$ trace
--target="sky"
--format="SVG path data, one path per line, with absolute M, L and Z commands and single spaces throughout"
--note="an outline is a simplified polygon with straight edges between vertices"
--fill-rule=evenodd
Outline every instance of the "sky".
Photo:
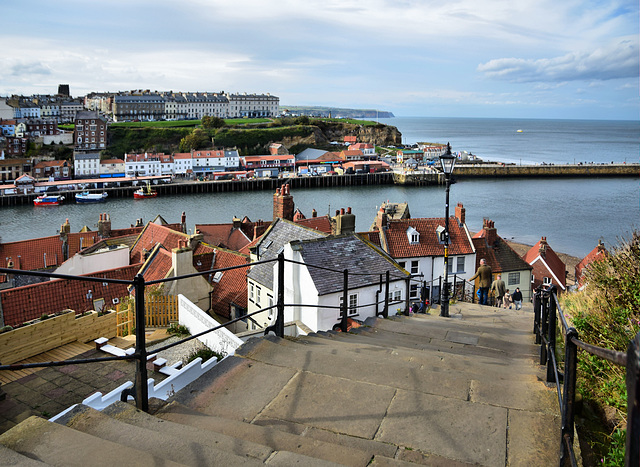
M 107 0 L 23 0 L 0 0 L 0 41 L 5 52 L 0 56 L 0 95 L 56 94 L 58 84 L 69 84 L 72 96 L 139 89 L 155 90 L 266 93 L 279 96 L 281 106 L 325 106 L 385 110 L 400 116 L 516 118 L 609 119 L 638 120 L 639 100 L 639 5 L 637 0 L 392 0 Z

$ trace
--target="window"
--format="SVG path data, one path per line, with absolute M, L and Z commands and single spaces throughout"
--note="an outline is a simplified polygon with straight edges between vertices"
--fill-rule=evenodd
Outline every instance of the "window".
M 405 269 L 406 263 L 407 262 L 401 261 L 403 262 L 398 262 L 399 266 L 403 269 Z
M 411 274 L 418 274 L 419 270 L 419 261 L 417 260 L 413 260 L 415 261 L 411 261 Z
M 520 273 L 518 272 L 513 272 L 508 274 L 508 285 L 518 285 L 520 282 Z
M 457 257 L 457 272 L 459 273 L 463 273 L 465 269 L 465 257 L 463 256 L 461 257 Z
M 261 293 L 261 288 L 258 286 L 256 286 L 256 295 L 255 302 L 258 307 L 260 307 Z
M 255 287 L 253 283 L 249 283 L 249 300 L 252 302 L 254 302 Z
M 547 277 L 543 277 L 543 285 L 551 285 L 552 283 L 552 282 L 551 278 Z
M 354 316 L 358 314 L 357 306 L 358 304 L 358 295 L 356 294 L 349 294 L 348 301 L 349 301 L 348 308 L 347 316 Z M 340 296 L 340 307 L 344 306 L 343 305 L 343 298 L 344 297 Z M 342 316 L 342 307 L 340 311 L 340 316 Z
M 449 259 L 447 263 L 447 268 L 449 274 L 453 273 L 453 258 L 449 258 Z
M 273 306 L 273 296 L 269 294 L 267 294 L 268 304 L 269 308 Z M 268 316 L 269 320 L 272 320 L 273 316 L 274 318 L 275 313 L 273 308 L 270 308 L 268 312 Z
M 410 289 L 410 298 L 414 299 L 418 298 L 419 294 L 418 295 L 419 289 L 419 285 L 417 284 L 411 284 Z

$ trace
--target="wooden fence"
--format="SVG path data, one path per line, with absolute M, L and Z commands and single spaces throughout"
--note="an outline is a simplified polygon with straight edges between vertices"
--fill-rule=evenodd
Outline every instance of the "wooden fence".
M 147 296 L 145 299 L 145 327 L 168 327 L 174 322 L 178 322 L 178 296 Z M 135 333 L 135 305 L 134 301 L 130 301 L 127 305 L 118 305 L 116 309 L 117 336 L 121 337 Z

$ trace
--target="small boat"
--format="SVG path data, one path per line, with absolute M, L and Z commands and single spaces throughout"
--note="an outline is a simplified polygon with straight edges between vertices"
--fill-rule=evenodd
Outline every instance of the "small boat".
M 33 200 L 35 206 L 56 206 L 61 204 L 65 197 L 60 195 L 42 195 L 37 197 L 37 198 Z
M 80 193 L 76 194 L 75 197 L 77 203 L 96 203 L 105 201 L 108 196 L 106 192 L 100 193 L 91 193 L 87 191 Z
M 139 199 L 154 198 L 158 195 L 156 191 L 151 189 L 149 182 L 148 181 L 146 187 L 142 187 L 134 192 L 134 199 Z
M 522 129 L 518 129 L 517 132 L 517 133 L 521 133 L 524 131 Z

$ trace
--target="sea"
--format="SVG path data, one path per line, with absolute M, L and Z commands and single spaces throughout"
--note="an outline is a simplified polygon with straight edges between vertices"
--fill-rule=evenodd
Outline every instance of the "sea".
M 493 220 L 499 235 L 506 240 L 533 245 L 543 236 L 554 250 L 582 258 L 602 240 L 607 247 L 617 245 L 640 227 L 640 189 L 638 177 L 630 178 L 497 179 L 456 181 L 450 188 L 450 214 L 459 202 L 465 207 L 467 225 L 471 231 L 481 230 L 484 218 Z M 630 121 L 395 117 L 378 121 L 399 128 L 404 145 L 419 142 L 450 143 L 454 152 L 467 151 L 485 160 L 524 164 L 562 164 L 569 163 L 602 164 L 639 162 L 640 122 Z M 168 222 L 179 222 L 181 213 L 185 211 L 190 231 L 195 224 L 230 223 L 233 217 L 268 220 L 272 219 L 272 193 L 263 191 L 163 196 L 147 200 L 112 199 L 103 204 L 89 205 L 66 204 L 56 207 L 17 206 L 0 208 L 0 242 L 8 242 L 55 235 L 68 217 L 73 232 L 86 227 L 95 230 L 101 212 L 110 214 L 113 228 L 128 227 L 141 218 L 145 223 L 160 215 Z M 445 191 L 443 186 L 421 187 L 397 186 L 359 186 L 291 190 L 295 204 L 308 218 L 314 208 L 319 215 L 334 214 L 336 209 L 351 207 L 356 216 L 356 229 L 361 232 L 369 229 L 381 204 L 386 201 L 408 203 L 412 217 L 445 217 Z

